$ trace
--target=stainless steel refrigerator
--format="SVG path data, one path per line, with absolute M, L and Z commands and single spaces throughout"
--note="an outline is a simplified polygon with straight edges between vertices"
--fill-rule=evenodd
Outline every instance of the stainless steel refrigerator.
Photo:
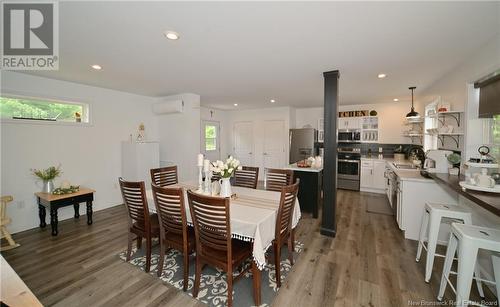
M 290 153 L 289 158 L 289 163 L 291 164 L 301 160 L 306 159 L 311 156 L 315 156 L 317 154 L 316 150 L 317 136 L 317 130 L 313 128 L 303 128 L 299 129 L 290 129 L 289 132 Z

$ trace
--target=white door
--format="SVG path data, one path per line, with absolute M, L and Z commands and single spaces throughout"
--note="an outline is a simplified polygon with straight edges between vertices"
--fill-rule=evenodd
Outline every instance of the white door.
M 233 133 L 234 137 L 233 144 L 233 153 L 234 157 L 240 160 L 241 164 L 247 166 L 255 166 L 254 157 L 254 150 L 253 127 L 253 122 L 247 121 L 242 122 L 235 122 L 233 128 Z
M 263 146 L 263 160 L 262 166 L 265 168 L 280 168 L 284 167 L 286 163 L 285 150 L 285 141 L 287 140 L 287 136 L 285 132 L 285 125 L 284 121 L 280 120 L 267 120 L 263 122 L 264 135 Z
M 212 161 L 220 160 L 220 123 L 213 121 L 202 121 L 201 130 L 201 152 L 205 155 L 205 159 Z

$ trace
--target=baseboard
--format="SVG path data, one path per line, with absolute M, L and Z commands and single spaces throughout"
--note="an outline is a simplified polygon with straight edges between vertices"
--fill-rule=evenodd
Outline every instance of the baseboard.
M 363 192 L 367 192 L 381 194 L 386 194 L 386 190 L 384 189 L 385 190 L 370 188 L 364 187 L 360 187 L 360 191 Z

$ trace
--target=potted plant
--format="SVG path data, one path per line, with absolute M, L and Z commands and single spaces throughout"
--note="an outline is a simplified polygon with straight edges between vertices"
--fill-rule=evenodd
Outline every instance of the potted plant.
M 52 166 L 46 169 L 31 169 L 33 175 L 37 177 L 41 180 L 43 181 L 43 185 L 42 192 L 47 193 L 51 193 L 54 189 L 54 185 L 53 181 L 56 177 L 60 176 L 62 172 L 60 166 L 60 165 L 56 167 Z
M 211 168 L 212 172 L 221 176 L 220 185 L 221 185 L 220 196 L 225 197 L 230 197 L 232 194 L 230 182 L 230 177 L 232 177 L 236 169 L 241 170 L 242 168 L 240 164 L 239 160 L 235 159 L 231 156 L 225 162 L 218 160 L 212 163 Z

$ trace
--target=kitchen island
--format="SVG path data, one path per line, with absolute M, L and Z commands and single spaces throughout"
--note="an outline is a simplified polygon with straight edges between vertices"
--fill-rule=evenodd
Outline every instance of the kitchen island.
M 298 167 L 296 163 L 293 163 L 283 169 L 293 170 L 294 174 L 294 179 L 299 178 L 300 180 L 298 196 L 299 202 L 301 207 L 301 211 L 309 213 L 312 213 L 313 218 L 318 218 L 319 213 L 319 209 L 322 203 L 322 184 L 323 168 L 308 167 L 304 168 L 302 167 Z

